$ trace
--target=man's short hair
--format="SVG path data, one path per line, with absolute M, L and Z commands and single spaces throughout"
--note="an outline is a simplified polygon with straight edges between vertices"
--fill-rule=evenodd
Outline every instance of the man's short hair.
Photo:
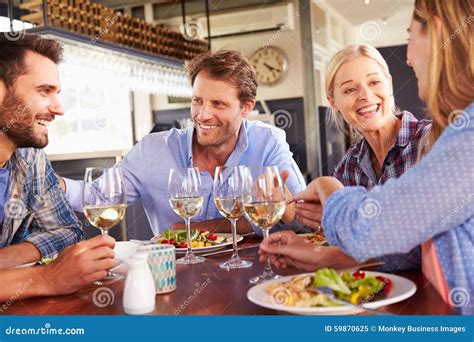
M 31 51 L 39 54 L 51 60 L 56 64 L 59 64 L 63 58 L 63 48 L 61 44 L 54 40 L 44 38 L 38 35 L 26 34 L 20 39 L 16 40 L 8 39 L 8 35 L 1 34 L 0 37 L 0 80 L 4 81 L 8 89 L 12 86 L 19 76 L 27 73 L 25 62 L 25 55 L 26 51 Z
M 192 60 L 186 62 L 185 66 L 189 76 L 192 85 L 194 85 L 195 80 L 199 72 L 203 71 L 209 75 L 213 79 L 227 82 L 238 89 L 240 103 L 242 104 L 250 100 L 255 100 L 256 96 L 258 83 L 257 83 L 255 70 L 241 52 L 229 50 L 220 50 L 216 52 L 206 52 L 197 56 Z

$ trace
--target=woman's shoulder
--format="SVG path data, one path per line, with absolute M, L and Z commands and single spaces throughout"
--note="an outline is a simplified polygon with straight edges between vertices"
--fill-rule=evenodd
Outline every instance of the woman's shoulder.
M 405 110 L 401 112 L 402 122 L 402 126 L 405 126 L 409 131 L 409 136 L 413 139 L 419 139 L 423 137 L 428 134 L 431 128 L 432 124 L 432 120 L 424 119 L 419 119 L 415 117 L 415 115 L 410 112 Z

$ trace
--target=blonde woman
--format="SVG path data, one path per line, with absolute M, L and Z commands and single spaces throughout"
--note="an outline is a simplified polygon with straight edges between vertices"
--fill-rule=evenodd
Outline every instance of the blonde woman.
M 427 280 L 431 282 L 445 302 L 464 314 L 474 314 L 474 301 L 471 297 L 474 292 L 474 220 L 474 61 L 472 57 L 474 42 L 474 6 L 473 1 L 457 0 L 416 0 L 414 13 L 409 29 L 409 38 L 407 62 L 414 70 L 418 81 L 419 95 L 426 104 L 433 119 L 431 134 L 431 150 L 413 167 L 400 177 L 389 181 L 369 191 L 361 187 L 345 187 L 334 177 L 322 177 L 313 181 L 305 191 L 295 196 L 294 200 L 321 200 L 324 206 L 323 225 L 327 238 L 330 243 L 341 247 L 344 252 L 360 261 L 390 253 L 405 252 L 422 243 L 422 268 Z M 319 257 L 317 251 L 291 248 L 291 239 L 274 235 L 260 247 L 264 253 L 284 253 L 286 258 L 305 261 L 311 253 L 315 260 Z M 278 241 L 282 244 L 282 249 L 272 243 Z
M 400 111 L 396 108 L 393 93 L 392 79 L 386 62 L 381 55 L 374 47 L 366 45 L 350 45 L 339 51 L 331 60 L 327 68 L 326 90 L 335 121 L 343 120 L 362 137 L 360 141 L 352 145 L 335 170 L 333 175 L 345 186 L 362 186 L 368 189 L 385 182 L 389 179 L 399 177 L 416 163 L 419 153 L 431 126 L 431 121 L 425 120 L 418 121 L 409 111 Z M 421 251 L 419 246 L 407 253 L 390 255 L 377 258 L 386 264 L 381 270 L 397 271 L 421 267 Z M 308 201 L 296 204 L 297 219 L 316 231 L 320 225 L 322 210 L 321 203 Z M 330 259 L 337 262 L 337 266 L 346 267 L 354 265 L 356 261 L 335 250 Z
M 363 186 L 369 190 L 376 185 L 382 184 L 391 178 L 397 178 L 416 163 L 423 141 L 430 129 L 431 122 L 427 120 L 418 121 L 409 111 L 400 111 L 396 108 L 393 93 L 392 79 L 386 62 L 378 51 L 374 47 L 366 45 L 350 45 L 338 52 L 331 60 L 327 68 L 326 89 L 334 118 L 338 123 L 342 119 L 350 126 L 352 130 L 358 132 L 362 139 L 350 147 L 343 159 L 336 168 L 333 175 L 345 186 Z M 306 225 L 316 230 L 319 226 L 322 214 L 321 206 L 316 203 L 306 203 L 297 204 L 297 218 Z

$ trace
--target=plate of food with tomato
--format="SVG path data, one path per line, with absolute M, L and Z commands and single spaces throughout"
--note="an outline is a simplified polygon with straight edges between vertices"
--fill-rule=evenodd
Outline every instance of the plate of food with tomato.
M 344 272 L 329 268 L 322 268 L 315 272 L 283 277 L 256 285 L 248 291 L 247 298 L 252 302 L 260 306 L 271 309 L 301 315 L 343 315 L 363 312 L 365 308 L 370 309 L 377 309 L 387 305 L 402 301 L 412 296 L 416 291 L 416 286 L 411 280 L 397 275 L 370 271 Z M 321 291 L 322 288 L 329 289 L 332 295 L 328 296 L 326 291 Z
M 194 253 L 206 253 L 221 249 L 233 244 L 232 234 L 226 233 L 215 233 L 205 230 L 191 230 L 191 247 Z M 175 246 L 176 250 L 176 254 L 185 254 L 188 246 L 186 230 L 176 230 L 170 229 L 151 239 L 153 242 L 159 244 L 170 244 Z M 243 237 L 237 234 L 237 243 L 241 241 Z

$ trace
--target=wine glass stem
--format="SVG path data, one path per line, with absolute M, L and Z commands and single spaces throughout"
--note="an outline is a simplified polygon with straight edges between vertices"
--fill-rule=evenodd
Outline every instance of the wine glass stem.
M 109 235 L 108 230 L 102 229 L 100 229 L 101 233 L 101 235 L 106 236 L 108 236 Z M 114 274 L 109 270 L 107 270 L 107 273 L 106 278 L 113 278 Z
M 265 266 L 264 271 L 266 273 L 271 273 L 272 271 L 271 263 L 268 254 L 267 254 Z M 262 229 L 263 237 L 264 239 L 268 239 L 269 237 L 269 229 Z
M 236 239 L 237 233 L 237 222 L 238 218 L 232 218 L 231 220 L 230 218 L 231 224 L 233 247 L 233 256 L 236 257 L 238 256 L 237 241 L 237 237 Z
M 191 233 L 190 218 L 184 218 L 185 222 L 187 238 L 187 255 L 189 255 L 192 253 L 191 244 Z

